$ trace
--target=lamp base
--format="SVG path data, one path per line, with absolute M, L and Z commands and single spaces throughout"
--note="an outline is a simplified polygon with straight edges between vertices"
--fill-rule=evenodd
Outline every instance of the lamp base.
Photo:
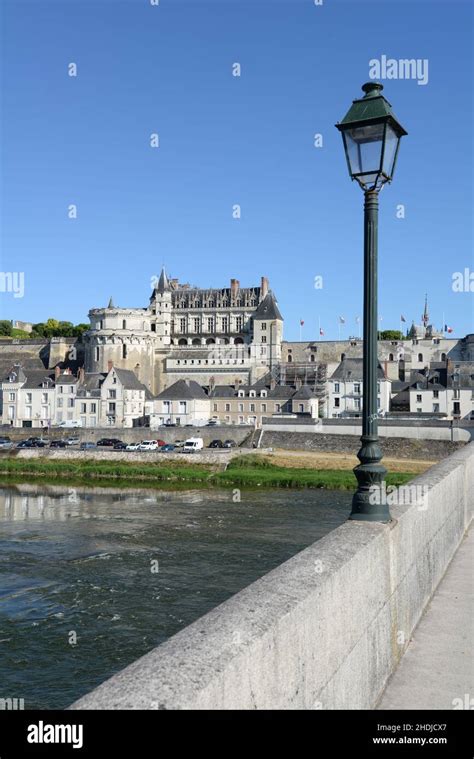
M 369 521 L 387 523 L 391 521 L 385 483 L 385 478 L 387 471 L 381 463 L 382 453 L 378 443 L 378 439 L 366 436 L 362 438 L 362 446 L 358 454 L 361 463 L 353 469 L 358 482 L 358 488 L 352 499 L 352 509 L 349 519 L 360 521 Z

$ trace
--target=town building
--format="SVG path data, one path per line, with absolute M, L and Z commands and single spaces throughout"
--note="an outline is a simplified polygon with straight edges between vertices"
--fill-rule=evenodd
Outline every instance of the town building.
M 328 380 L 328 393 L 327 416 L 335 418 L 348 416 L 353 417 L 362 417 L 363 403 L 363 360 L 356 358 L 344 358 Z M 379 416 L 383 416 L 390 410 L 390 391 L 391 381 L 386 376 L 382 367 L 379 362 L 377 376 L 378 383 L 377 408 Z

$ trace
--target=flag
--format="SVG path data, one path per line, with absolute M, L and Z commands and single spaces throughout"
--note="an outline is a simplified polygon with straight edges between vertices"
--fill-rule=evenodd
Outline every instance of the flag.
M 300 319 L 300 326 L 303 326 L 304 324 L 304 320 Z
M 320 336 L 324 336 L 324 331 L 321 327 L 319 331 Z
M 451 327 L 446 324 L 445 325 L 444 330 L 445 332 L 452 333 L 454 331 L 452 327 Z
M 406 320 L 404 316 L 402 314 L 400 317 L 400 321 L 402 322 L 406 322 Z
M 343 316 L 339 316 L 339 320 L 341 324 L 345 324 L 345 318 Z

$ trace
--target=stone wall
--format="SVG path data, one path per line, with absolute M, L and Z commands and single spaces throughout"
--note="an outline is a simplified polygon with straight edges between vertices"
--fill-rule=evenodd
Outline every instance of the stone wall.
M 405 505 L 392 506 L 393 521 L 388 524 L 348 521 L 123 670 L 74 704 L 73 709 L 373 709 L 405 650 L 414 629 L 460 543 L 472 517 L 474 485 L 474 444 L 470 444 L 411 482 L 427 492 L 426 503 L 420 504 L 416 490 Z
M 328 434 L 322 435 L 304 432 L 264 432 L 260 442 L 261 446 L 267 448 L 279 448 L 293 450 L 350 453 L 357 453 L 361 445 L 359 436 Z M 390 456 L 399 458 L 436 459 L 444 458 L 467 444 L 463 442 L 454 442 L 439 440 L 414 440 L 406 438 L 391 438 L 383 437 L 381 441 L 381 446 L 384 456 Z

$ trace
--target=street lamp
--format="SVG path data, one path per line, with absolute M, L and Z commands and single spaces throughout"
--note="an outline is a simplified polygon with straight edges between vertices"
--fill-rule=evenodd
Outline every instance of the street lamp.
M 387 522 L 391 519 L 387 503 L 383 503 L 382 483 L 387 471 L 381 463 L 382 455 L 378 438 L 378 405 L 377 401 L 378 363 L 377 340 L 377 274 L 378 194 L 385 183 L 392 181 L 401 137 L 407 134 L 392 112 L 391 106 L 381 93 L 384 85 L 374 82 L 363 84 L 364 97 L 354 100 L 344 119 L 335 126 L 341 132 L 350 176 L 357 181 L 364 192 L 364 314 L 363 337 L 363 410 L 361 448 L 357 454 L 360 464 L 353 469 L 359 485 L 353 497 L 350 518 L 354 520 Z

